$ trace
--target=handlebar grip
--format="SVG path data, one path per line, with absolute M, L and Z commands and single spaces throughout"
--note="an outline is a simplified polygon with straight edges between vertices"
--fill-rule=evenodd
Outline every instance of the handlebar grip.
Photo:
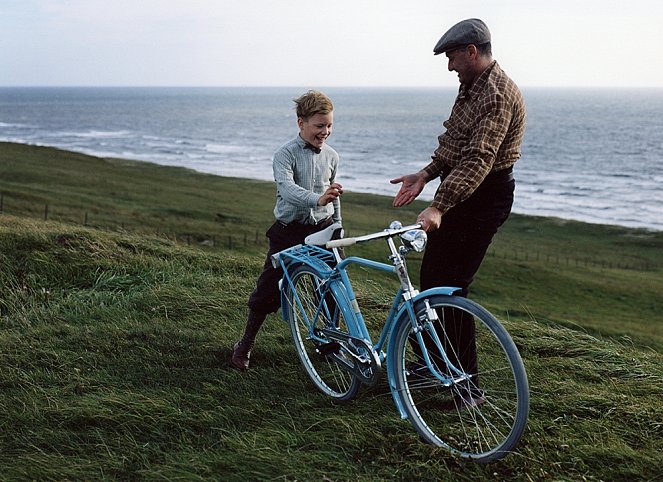
M 343 238 L 341 239 L 328 241 L 325 246 L 330 249 L 333 248 L 343 247 L 350 246 L 356 244 L 356 238 Z

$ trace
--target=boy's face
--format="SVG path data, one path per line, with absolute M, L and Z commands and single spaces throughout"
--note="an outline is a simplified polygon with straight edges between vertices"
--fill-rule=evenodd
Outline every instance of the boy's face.
M 306 120 L 300 117 L 298 119 L 298 124 L 300 131 L 300 137 L 315 147 L 320 148 L 324 143 L 327 137 L 331 136 L 333 121 L 333 112 L 326 114 L 316 114 L 310 117 Z

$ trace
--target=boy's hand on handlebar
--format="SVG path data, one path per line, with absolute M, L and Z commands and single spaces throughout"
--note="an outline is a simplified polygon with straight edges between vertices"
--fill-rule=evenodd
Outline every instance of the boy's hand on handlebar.
M 318 205 L 322 206 L 326 205 L 339 197 L 343 194 L 343 188 L 341 184 L 337 183 L 333 183 L 327 188 L 318 201 Z
M 417 223 L 421 224 L 423 230 L 427 232 L 431 232 L 439 228 L 441 224 L 442 213 L 436 208 L 429 206 L 418 215 L 417 219 Z

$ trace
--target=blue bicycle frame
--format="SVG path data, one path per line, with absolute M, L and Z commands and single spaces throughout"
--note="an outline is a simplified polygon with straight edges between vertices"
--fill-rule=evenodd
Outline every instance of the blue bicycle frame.
M 329 290 L 339 299 L 345 299 L 348 303 L 340 303 L 338 309 L 342 310 L 350 336 L 363 339 L 374 350 L 381 365 L 385 360 L 393 359 L 394 345 L 390 341 L 385 352 L 383 348 L 394 328 L 400 323 L 411 322 L 415 329 L 417 324 L 415 306 L 419 303 L 427 303 L 426 298 L 437 295 L 451 296 L 461 288 L 454 287 L 436 287 L 420 293 L 411 286 L 402 258 L 392 265 L 363 258 L 351 257 L 340 260 L 330 251 L 311 245 L 300 245 L 281 252 L 277 258 L 284 274 L 281 282 L 293 286 L 288 268 L 294 264 L 306 264 L 318 273 L 323 282 L 321 289 L 321 300 L 314 316 L 319 316 L 324 304 L 324 296 Z M 349 265 L 357 265 L 376 270 L 395 274 L 401 279 L 402 285 L 397 291 L 377 342 L 373 344 L 346 270 Z M 388 363 L 387 375 L 392 396 L 402 419 L 407 418 L 400 396 L 394 382 L 396 368 L 394 363 Z M 456 381 L 434 369 L 426 349 L 423 348 L 423 356 L 432 373 L 444 384 L 451 384 Z M 282 303 L 282 316 L 285 321 L 290 321 L 290 310 L 285 298 L 285 290 L 281 289 Z M 316 338 L 313 332 L 314 320 L 306 320 L 309 327 L 309 337 Z M 421 347 L 425 347 L 420 330 L 414 329 Z M 431 330 L 435 343 L 441 348 L 440 341 L 435 334 L 435 330 Z M 293 289 L 295 301 L 301 309 L 301 302 Z M 396 252 L 392 239 L 388 239 L 394 256 Z M 447 364 L 454 369 L 443 350 L 441 350 Z M 455 369 L 460 379 L 464 378 L 462 371 Z

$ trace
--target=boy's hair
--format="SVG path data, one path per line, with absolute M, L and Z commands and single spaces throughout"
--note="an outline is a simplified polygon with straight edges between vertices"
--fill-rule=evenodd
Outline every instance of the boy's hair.
M 310 90 L 298 98 L 293 99 L 296 105 L 296 109 L 297 117 L 300 117 L 305 120 L 317 114 L 327 114 L 333 111 L 333 105 L 330 99 L 326 95 L 321 92 L 313 90 Z

